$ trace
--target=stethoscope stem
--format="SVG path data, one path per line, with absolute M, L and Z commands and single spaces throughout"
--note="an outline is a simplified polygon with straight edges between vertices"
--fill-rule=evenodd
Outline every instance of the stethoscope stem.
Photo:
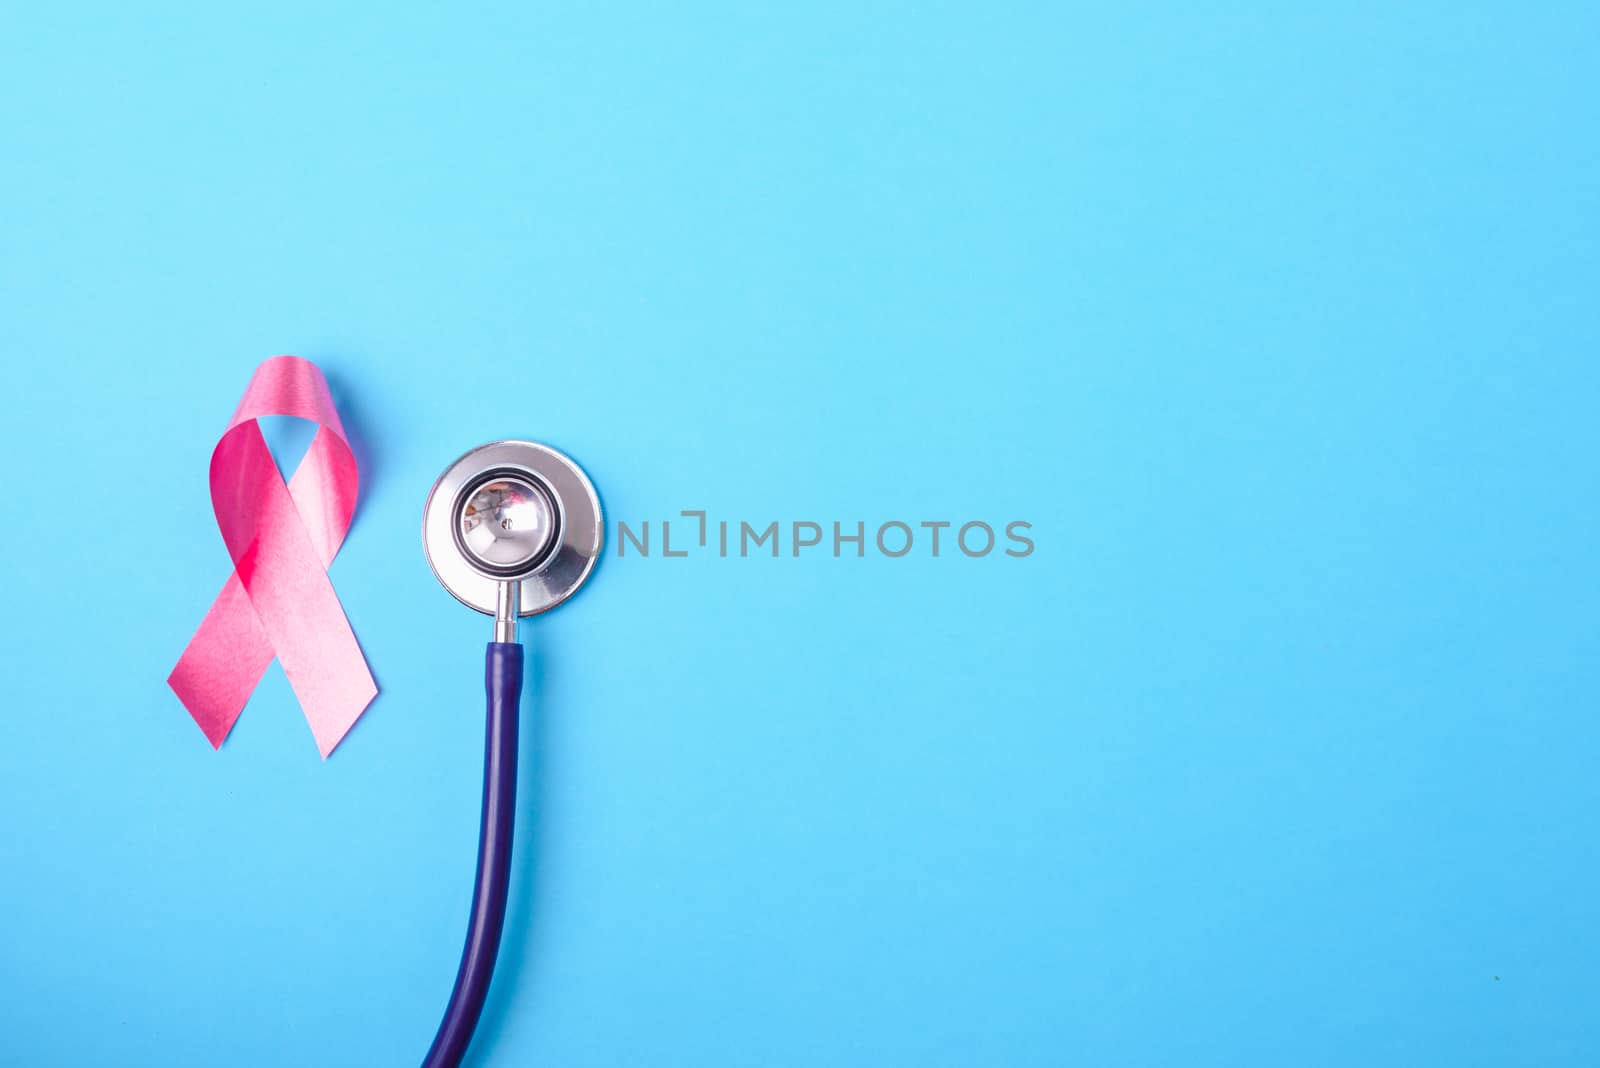
M 517 639 L 517 622 L 520 605 L 520 582 L 514 579 L 502 581 L 498 584 L 494 630 L 494 642 L 499 643 L 515 643 Z

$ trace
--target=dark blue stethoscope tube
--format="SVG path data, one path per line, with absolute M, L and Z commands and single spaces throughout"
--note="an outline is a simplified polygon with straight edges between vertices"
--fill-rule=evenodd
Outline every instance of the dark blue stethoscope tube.
M 496 642 L 488 644 L 486 660 L 487 718 L 483 796 L 477 874 L 467 935 L 455 984 L 444 1016 L 422 1068 L 456 1068 L 466 1052 L 485 1001 L 502 934 L 507 901 L 515 814 L 519 704 L 522 683 L 523 651 L 521 644 Z

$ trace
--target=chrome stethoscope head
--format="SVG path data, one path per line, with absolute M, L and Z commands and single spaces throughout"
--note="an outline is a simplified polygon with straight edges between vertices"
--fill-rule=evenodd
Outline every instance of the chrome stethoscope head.
M 603 546 L 604 530 L 598 497 L 589 479 L 571 458 L 542 444 L 516 440 L 494 442 L 471 450 L 454 462 L 436 482 L 427 499 L 422 526 L 423 547 L 435 576 L 454 597 L 470 608 L 496 617 L 496 641 L 515 641 L 515 618 L 543 613 L 567 600 L 591 574 Z

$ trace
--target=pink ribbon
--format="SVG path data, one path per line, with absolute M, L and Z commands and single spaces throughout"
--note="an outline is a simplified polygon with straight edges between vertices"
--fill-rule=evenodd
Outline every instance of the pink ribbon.
M 288 355 L 270 358 L 257 368 L 228 427 L 211 454 L 210 489 L 217 523 L 235 567 L 167 681 L 213 746 L 220 747 L 275 654 L 306 716 L 324 759 L 333 751 L 378 691 L 326 570 L 340 547 L 351 522 L 358 489 L 358 471 L 325 379 L 314 363 Z M 256 421 L 262 416 L 292 416 L 319 423 L 312 445 L 286 486 Z

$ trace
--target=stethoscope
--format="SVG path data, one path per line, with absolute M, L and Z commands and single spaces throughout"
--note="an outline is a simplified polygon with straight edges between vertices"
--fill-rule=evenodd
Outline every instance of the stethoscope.
M 602 549 L 604 531 L 599 501 L 590 480 L 567 455 L 530 441 L 499 441 L 476 448 L 456 460 L 435 483 L 425 505 L 422 528 L 423 547 L 435 576 L 458 601 L 494 618 L 494 636 L 486 651 L 487 722 L 483 798 L 477 873 L 467 934 L 455 985 L 423 1068 L 455 1068 L 464 1055 L 484 1004 L 501 937 L 507 899 L 515 806 L 519 702 L 522 684 L 523 649 L 516 639 L 517 619 L 548 611 L 570 598 L 591 574 Z

